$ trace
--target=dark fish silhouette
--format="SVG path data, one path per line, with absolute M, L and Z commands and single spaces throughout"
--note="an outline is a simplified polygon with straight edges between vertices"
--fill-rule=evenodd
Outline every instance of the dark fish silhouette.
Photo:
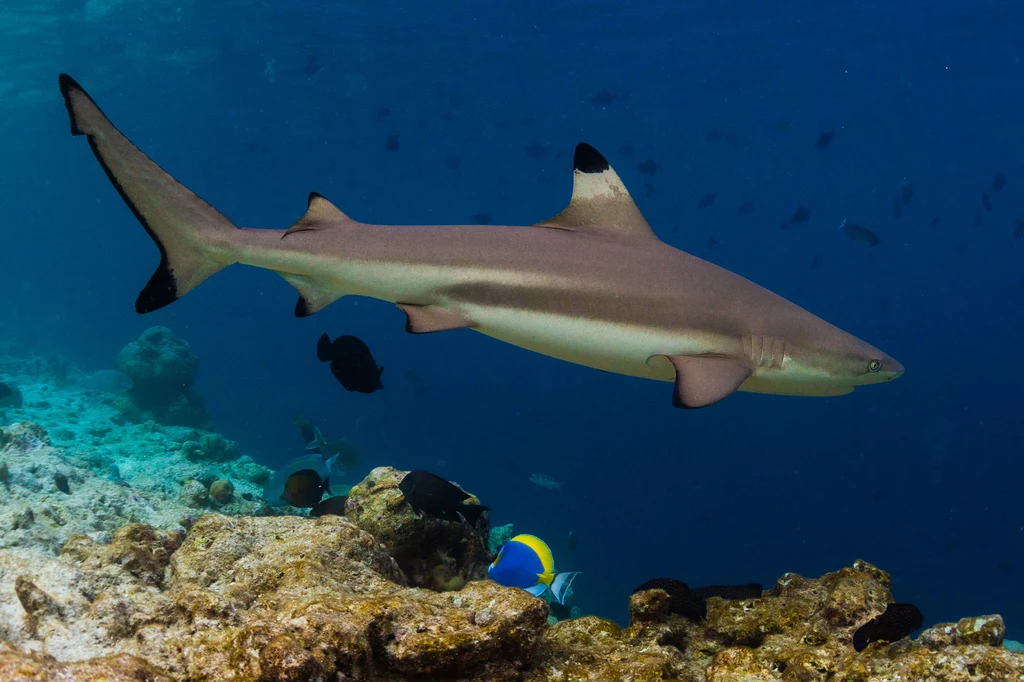
M 721 242 L 714 236 L 710 236 L 705 243 L 706 248 L 713 248 Z
M 670 612 L 696 622 L 706 619 L 706 600 L 712 597 L 720 597 L 727 600 L 754 599 L 762 597 L 763 587 L 757 583 L 729 586 L 709 586 L 691 589 L 685 582 L 670 578 L 657 578 L 648 581 L 634 589 L 633 593 L 645 590 L 661 589 L 668 593 L 670 600 Z
M 567 549 L 571 552 L 575 550 L 578 541 L 578 537 L 576 531 L 570 529 L 568 536 Z
M 980 209 L 976 211 L 975 220 L 975 227 L 980 227 L 983 221 L 983 213 Z
M 819 150 L 824 149 L 831 143 L 836 131 L 834 128 L 832 130 L 821 133 L 815 143 L 814 148 Z
M 609 105 L 621 98 L 605 89 L 595 94 L 591 99 L 591 103 L 595 104 L 595 105 L 604 107 Z
M 309 513 L 310 517 L 318 517 L 328 515 L 344 516 L 347 502 L 347 495 L 341 495 L 326 498 L 315 504 Z
M 707 208 L 713 205 L 716 197 L 716 193 L 708 193 L 701 197 L 697 204 L 697 209 L 702 209 Z
M 999 172 L 995 174 L 992 183 L 991 188 L 993 192 L 998 192 L 1002 190 L 1005 186 L 1007 181 L 1007 176 L 1003 172 Z
M 871 230 L 860 225 L 845 222 L 842 228 L 850 239 L 857 242 L 862 243 L 873 248 L 881 243 L 881 239 Z
M 789 220 L 787 224 L 800 224 L 809 222 L 810 211 L 804 207 L 798 206 Z
M 322 67 L 318 60 L 318 55 L 315 50 L 307 56 L 303 68 L 304 75 L 312 76 L 319 72 Z
M 348 335 L 339 337 L 332 342 L 325 332 L 317 342 L 317 357 L 323 362 L 330 362 L 331 373 L 350 392 L 371 393 L 384 388 L 380 378 L 384 368 L 378 367 L 367 345 L 356 337 Z
M 902 205 L 900 197 L 895 197 L 893 201 L 893 213 L 895 218 L 900 218 L 902 209 Z
M 534 143 L 524 147 L 527 155 L 531 158 L 539 160 L 545 158 L 548 154 L 548 149 L 543 145 L 539 143 Z
M 70 494 L 70 492 L 68 480 L 65 474 L 59 472 L 55 474 L 54 479 L 55 485 L 58 490 L 65 494 Z
M 903 186 L 901 193 L 901 203 L 904 205 L 908 205 L 911 201 L 913 197 L 914 191 L 914 184 L 907 184 Z
M 908 603 L 890 603 L 884 613 L 869 621 L 856 630 L 853 636 L 853 645 L 855 650 L 859 652 L 864 650 L 870 643 L 875 641 L 894 642 L 906 637 L 923 625 L 923 615 L 917 607 Z
M 396 133 L 389 136 L 386 141 L 384 148 L 385 151 L 398 151 L 400 148 L 399 134 Z
M 462 504 L 470 495 L 445 479 L 424 470 L 415 470 L 408 473 L 399 484 L 400 490 L 415 512 L 450 521 L 459 521 L 462 516 L 472 525 L 476 525 L 482 513 L 490 508 L 477 504 Z
M 1021 238 L 1024 234 L 1024 220 L 1017 220 L 1015 229 L 1013 234 L 1014 238 Z M 2 393 L 0 393 L 0 397 L 2 397 Z
M 749 214 L 753 210 L 755 206 L 755 202 L 751 200 L 747 200 L 741 203 L 737 210 L 737 214 L 744 215 Z
M 987 192 L 982 192 L 981 199 L 982 205 L 986 211 L 992 211 L 992 205 L 989 196 Z
M 303 469 L 293 473 L 286 479 L 283 492 L 280 497 L 290 505 L 301 508 L 312 507 L 320 501 L 325 492 L 330 493 L 328 478 L 322 479 L 319 473 L 312 469 Z
M 651 159 L 649 159 L 637 165 L 637 168 L 640 173 L 653 176 L 662 167 Z
M 293 425 L 300 431 L 301 438 L 303 439 L 303 446 L 315 440 L 315 426 L 310 422 L 300 415 L 297 415 L 293 421 Z
M 386 107 L 381 107 L 376 111 L 375 116 L 375 120 L 379 121 L 383 121 L 388 119 L 391 117 L 392 113 L 390 109 Z
M 14 396 L 14 393 L 12 389 L 4 383 L 0 382 L 0 399 Z

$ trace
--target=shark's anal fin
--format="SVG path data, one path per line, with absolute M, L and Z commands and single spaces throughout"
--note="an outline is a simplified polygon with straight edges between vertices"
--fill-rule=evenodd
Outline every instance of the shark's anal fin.
M 741 359 L 727 356 L 715 355 L 689 356 L 675 355 L 665 356 L 673 365 L 676 373 L 673 400 L 673 406 L 680 408 L 693 409 L 708 406 L 732 394 L 752 373 L 750 366 Z
M 305 276 L 288 273 L 279 273 L 285 280 L 299 291 L 300 295 L 295 307 L 294 313 L 296 317 L 307 317 L 325 308 L 338 299 L 340 295 L 322 288 L 309 278 Z
M 475 327 L 475 322 L 455 311 L 432 305 L 418 305 L 398 303 L 397 307 L 407 315 L 406 331 L 414 334 L 460 329 L 466 329 Z
M 306 213 L 282 235 L 281 239 L 298 232 L 317 230 L 339 221 L 352 220 L 318 192 L 311 192 L 308 197 L 308 208 Z
M 581 143 L 576 148 L 574 156 L 574 180 L 572 196 L 568 205 L 562 212 L 550 219 L 535 224 L 534 226 L 573 230 L 596 229 L 634 237 L 655 238 L 654 234 L 619 177 L 604 156 L 589 144 Z

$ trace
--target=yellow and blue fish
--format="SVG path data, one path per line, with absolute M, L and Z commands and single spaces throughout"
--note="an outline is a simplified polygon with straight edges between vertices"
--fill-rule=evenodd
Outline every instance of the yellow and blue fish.
M 538 537 L 526 534 L 521 534 L 514 537 L 502 547 L 497 556 L 488 569 L 488 578 L 504 586 L 521 588 L 539 597 L 548 589 L 559 604 L 563 604 L 568 589 L 579 572 L 556 572 L 551 551 L 547 545 Z

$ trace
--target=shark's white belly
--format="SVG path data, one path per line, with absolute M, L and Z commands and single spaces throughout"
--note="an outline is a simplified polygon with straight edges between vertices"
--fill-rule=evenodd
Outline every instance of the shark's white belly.
M 673 354 L 693 355 L 726 351 L 713 338 L 706 336 L 669 333 L 661 329 L 625 326 L 603 321 L 514 309 L 467 305 L 459 304 L 459 310 L 476 323 L 475 330 L 493 338 L 558 359 L 614 373 L 665 381 L 674 381 L 674 370 L 669 362 L 647 361 L 654 356 Z

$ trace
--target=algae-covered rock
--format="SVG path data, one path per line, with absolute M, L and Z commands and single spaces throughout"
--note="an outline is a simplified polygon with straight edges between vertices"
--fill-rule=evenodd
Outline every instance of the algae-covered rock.
M 485 578 L 489 559 L 485 540 L 488 530 L 485 520 L 479 531 L 465 522 L 446 521 L 427 515 L 419 516 L 406 501 L 398 486 L 408 472 L 388 467 L 377 467 L 347 493 L 346 518 L 376 537 L 395 559 L 413 585 L 437 590 L 457 589 L 467 582 Z M 479 500 L 472 495 L 465 503 L 478 504 Z
M 234 487 L 230 480 L 226 479 L 217 479 L 210 484 L 209 493 L 209 497 L 219 503 L 224 504 L 232 500 L 234 493 Z

